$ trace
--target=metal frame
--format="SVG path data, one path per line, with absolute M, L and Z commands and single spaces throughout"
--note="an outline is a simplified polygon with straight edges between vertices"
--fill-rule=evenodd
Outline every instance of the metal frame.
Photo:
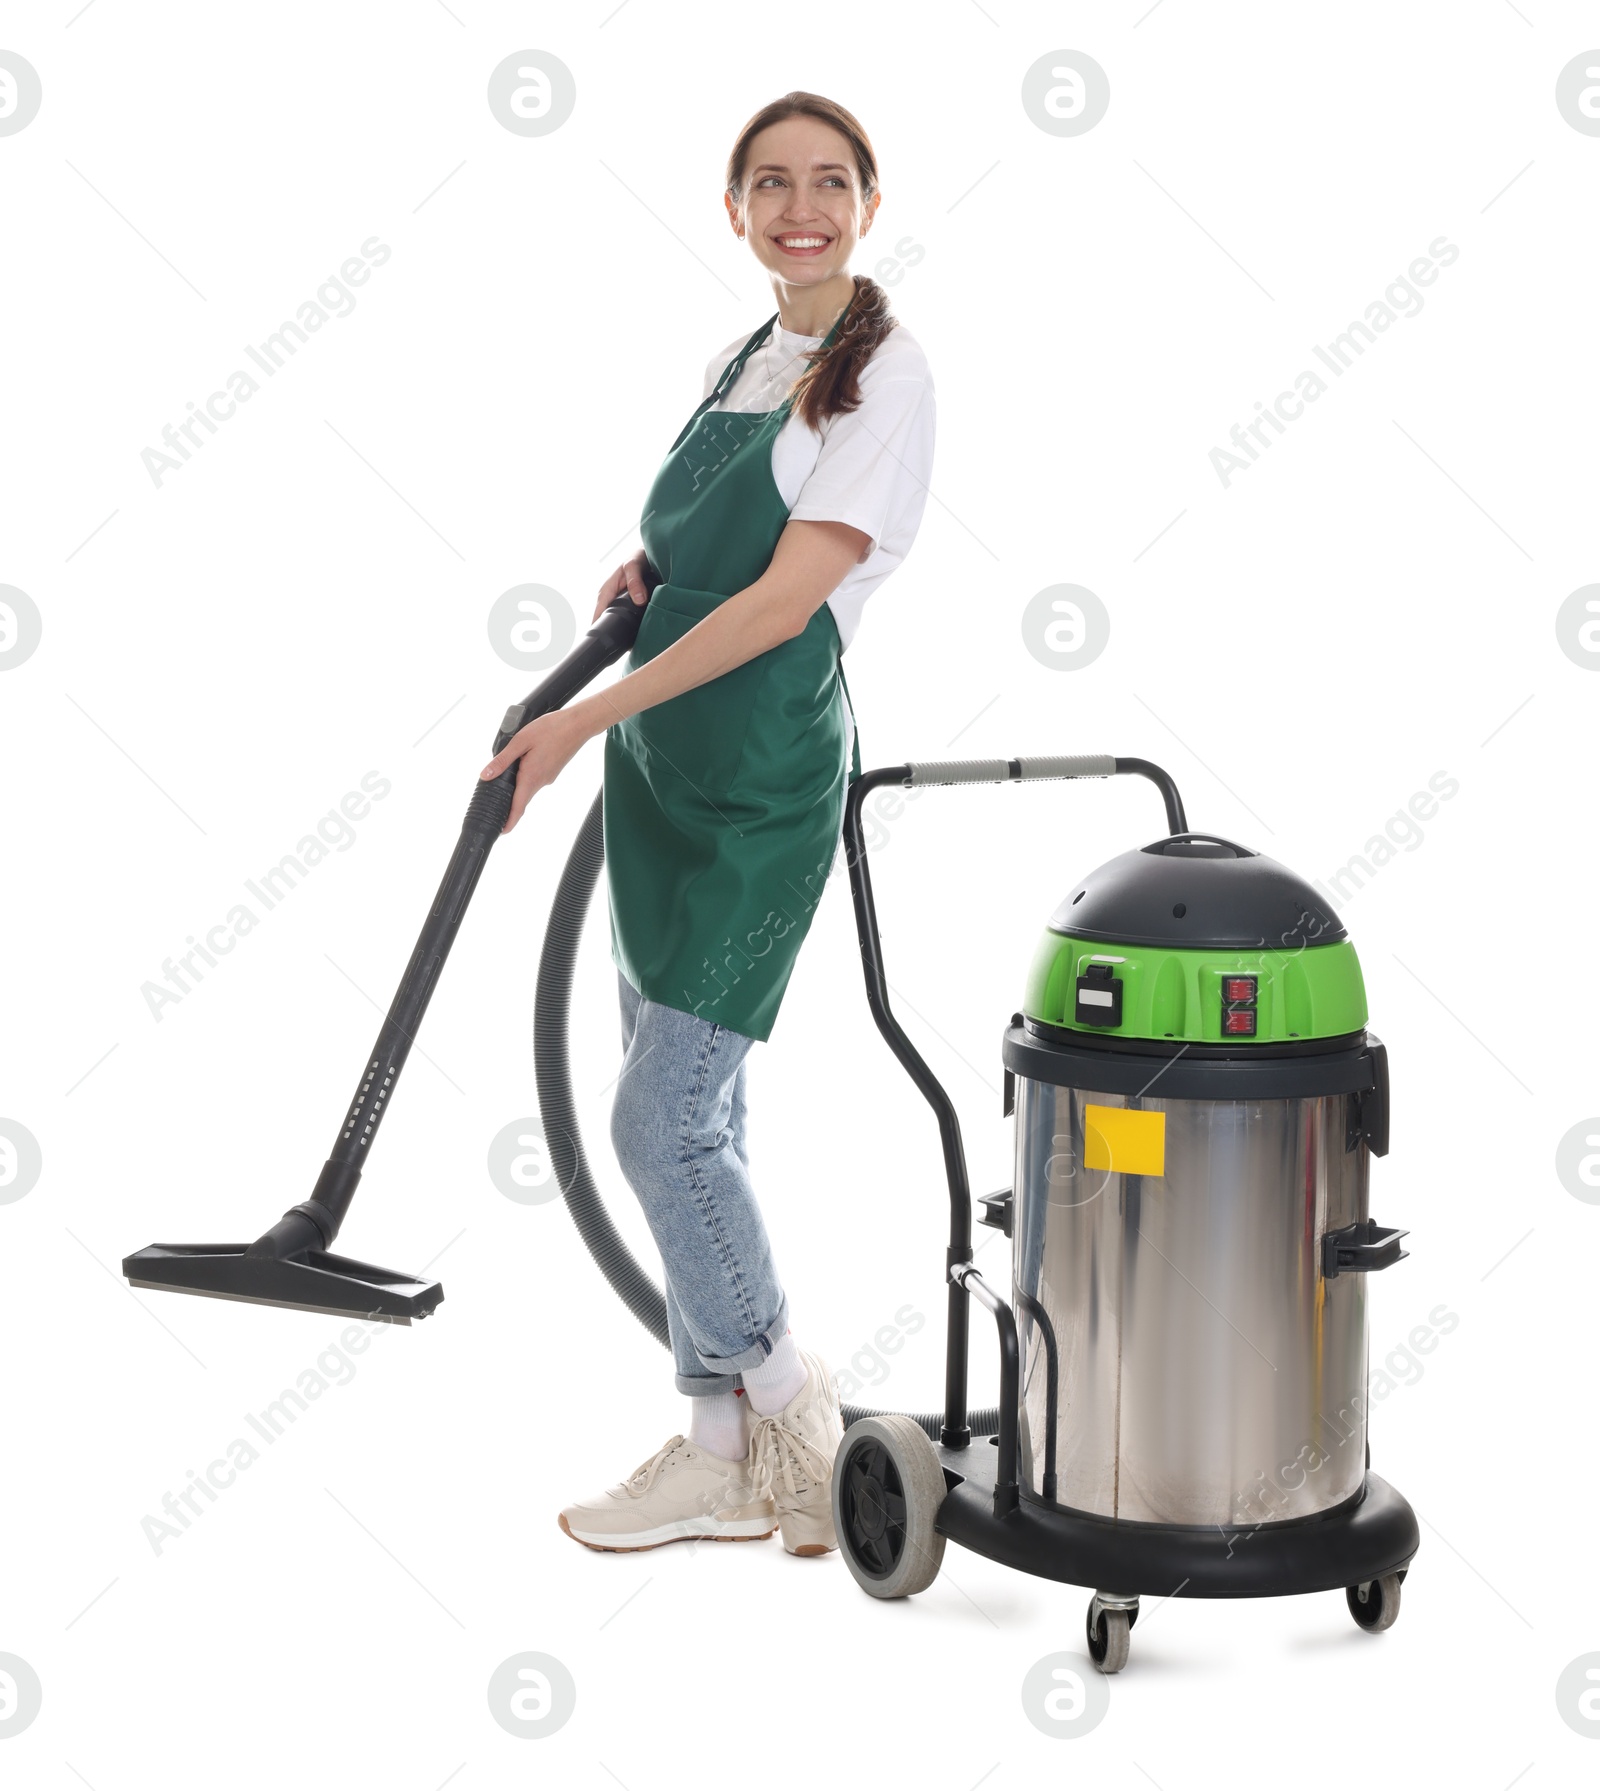
M 1002 1485 L 1017 1485 L 1016 1415 L 1018 1382 L 1015 1318 L 1005 1301 L 994 1295 L 972 1264 L 971 1193 L 959 1121 L 951 1098 L 891 1012 L 862 821 L 862 808 L 869 793 L 887 785 L 918 786 L 1129 775 L 1144 776 L 1161 790 L 1170 834 L 1186 833 L 1187 821 L 1178 789 L 1167 771 L 1142 758 L 1082 757 L 907 763 L 865 772 L 851 784 L 846 804 L 843 836 L 869 1007 L 878 1028 L 935 1113 L 939 1125 L 950 1200 L 950 1230 L 945 1269 L 948 1281 L 945 1407 L 940 1440 L 946 1448 L 963 1449 L 972 1441 L 967 1419 L 968 1292 L 974 1292 L 995 1314 L 1002 1342 L 1001 1417 Z

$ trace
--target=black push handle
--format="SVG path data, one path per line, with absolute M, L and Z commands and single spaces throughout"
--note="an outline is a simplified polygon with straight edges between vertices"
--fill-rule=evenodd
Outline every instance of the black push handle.
M 1116 772 L 1116 760 L 1108 755 L 1058 755 L 1021 759 L 987 759 L 960 761 L 921 761 L 910 764 L 907 782 L 911 785 L 950 785 L 970 783 L 1082 777 L 1108 777 Z
M 1404 1230 L 1382 1228 L 1371 1218 L 1337 1230 L 1325 1232 L 1322 1246 L 1324 1279 L 1332 1279 L 1341 1274 L 1378 1272 L 1410 1255 L 1400 1248 L 1400 1239 L 1409 1234 Z
M 950 1202 L 950 1228 L 946 1270 L 967 1262 L 971 1252 L 971 1195 L 958 1115 L 947 1091 L 905 1033 L 891 1009 L 862 820 L 864 802 L 874 790 L 897 782 L 901 786 L 1132 774 L 1146 777 L 1161 790 L 1171 833 L 1186 833 L 1187 823 L 1175 782 L 1165 770 L 1143 759 L 1082 755 L 1017 760 L 941 761 L 875 768 L 851 782 L 845 806 L 843 837 L 869 1008 L 880 1032 L 934 1112 L 939 1126 Z M 968 1288 L 963 1280 L 951 1279 L 948 1286 L 945 1408 L 940 1439 L 946 1448 L 961 1449 L 970 1444 L 966 1394 L 968 1319 Z
M 1052 755 L 955 761 L 915 761 L 904 767 L 902 781 L 909 787 L 946 786 L 965 784 L 1083 778 L 1104 778 L 1120 774 L 1142 775 L 1157 785 L 1163 797 L 1170 835 L 1187 833 L 1187 818 L 1174 781 L 1165 770 L 1144 759 L 1085 754 L 1081 755 Z

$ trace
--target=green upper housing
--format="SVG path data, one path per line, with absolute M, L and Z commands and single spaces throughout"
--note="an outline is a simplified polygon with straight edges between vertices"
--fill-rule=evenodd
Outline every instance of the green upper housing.
M 1319 892 L 1280 864 L 1230 841 L 1188 833 L 1121 855 L 1090 875 L 1057 909 L 1029 967 L 1023 1006 L 1025 1018 L 1080 1035 L 1224 1045 L 1242 1050 L 1359 1033 L 1368 1017 L 1360 962 L 1344 928 Z
M 1368 1017 L 1364 983 L 1355 948 L 1348 940 L 1289 952 L 1281 950 L 1195 949 L 1107 944 L 1046 932 L 1029 968 L 1023 1006 L 1025 1016 L 1063 1029 L 1115 1037 L 1252 1045 L 1336 1036 L 1362 1030 Z M 1109 964 L 1122 986 L 1121 1025 L 1079 1025 L 1076 1018 L 1078 980 L 1092 963 Z M 1256 1030 L 1250 1038 L 1223 1037 L 1224 974 L 1257 978 Z

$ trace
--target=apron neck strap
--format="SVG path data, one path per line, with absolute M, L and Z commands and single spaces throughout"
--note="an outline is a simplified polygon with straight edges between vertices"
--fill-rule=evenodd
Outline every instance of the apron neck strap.
M 674 449 L 682 443 L 695 423 L 708 409 L 717 404 L 738 377 L 750 355 L 768 340 L 773 326 L 780 318 L 776 313 L 748 339 L 744 346 L 724 369 L 711 393 L 695 410 L 685 424 L 674 444 Z
M 832 346 L 854 299 L 854 292 L 852 298 L 841 311 L 817 350 L 812 352 L 819 357 L 827 352 Z M 792 394 L 784 399 L 780 408 L 786 416 L 792 408 L 794 400 Z
M 707 406 L 718 401 L 735 382 L 751 354 L 769 340 L 773 326 L 779 321 L 779 314 L 774 313 L 749 339 L 744 346 L 724 370 L 710 396 L 705 402 Z
M 769 340 L 774 326 L 780 321 L 780 314 L 775 313 L 751 336 L 743 347 L 724 369 L 712 392 L 694 411 L 681 432 L 675 447 L 681 443 L 697 419 L 720 400 L 737 380 L 750 355 Z M 852 292 L 852 298 L 840 313 L 816 352 L 820 354 L 831 348 L 854 299 Z M 792 398 L 786 398 L 780 408 L 787 413 L 792 404 Z

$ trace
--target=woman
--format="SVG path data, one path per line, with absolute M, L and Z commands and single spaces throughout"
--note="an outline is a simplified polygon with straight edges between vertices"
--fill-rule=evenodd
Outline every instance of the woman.
M 771 278 L 778 315 L 712 357 L 701 403 L 666 456 L 643 508 L 642 549 L 602 584 L 595 614 L 625 590 L 646 609 L 627 675 L 603 691 L 528 724 L 482 772 L 487 779 L 521 759 L 507 831 L 586 740 L 605 732 L 604 835 L 625 1057 L 611 1120 L 614 1147 L 661 1251 L 677 1389 L 691 1398 L 690 1423 L 621 1483 L 563 1509 L 561 1528 L 594 1549 L 641 1549 L 680 1539 L 769 1537 L 778 1525 L 790 1554 L 819 1555 L 836 1546 L 829 1487 L 842 1422 L 826 1363 L 797 1347 L 750 1176 L 745 1140 L 745 1060 L 754 1041 L 767 1039 L 839 842 L 847 778 L 861 770 L 840 662 L 868 595 L 905 557 L 921 519 L 932 462 L 935 399 L 925 359 L 876 284 L 847 270 L 880 204 L 875 156 L 858 122 L 837 103 L 798 91 L 765 107 L 746 124 L 730 156 L 724 204 L 732 227 Z

